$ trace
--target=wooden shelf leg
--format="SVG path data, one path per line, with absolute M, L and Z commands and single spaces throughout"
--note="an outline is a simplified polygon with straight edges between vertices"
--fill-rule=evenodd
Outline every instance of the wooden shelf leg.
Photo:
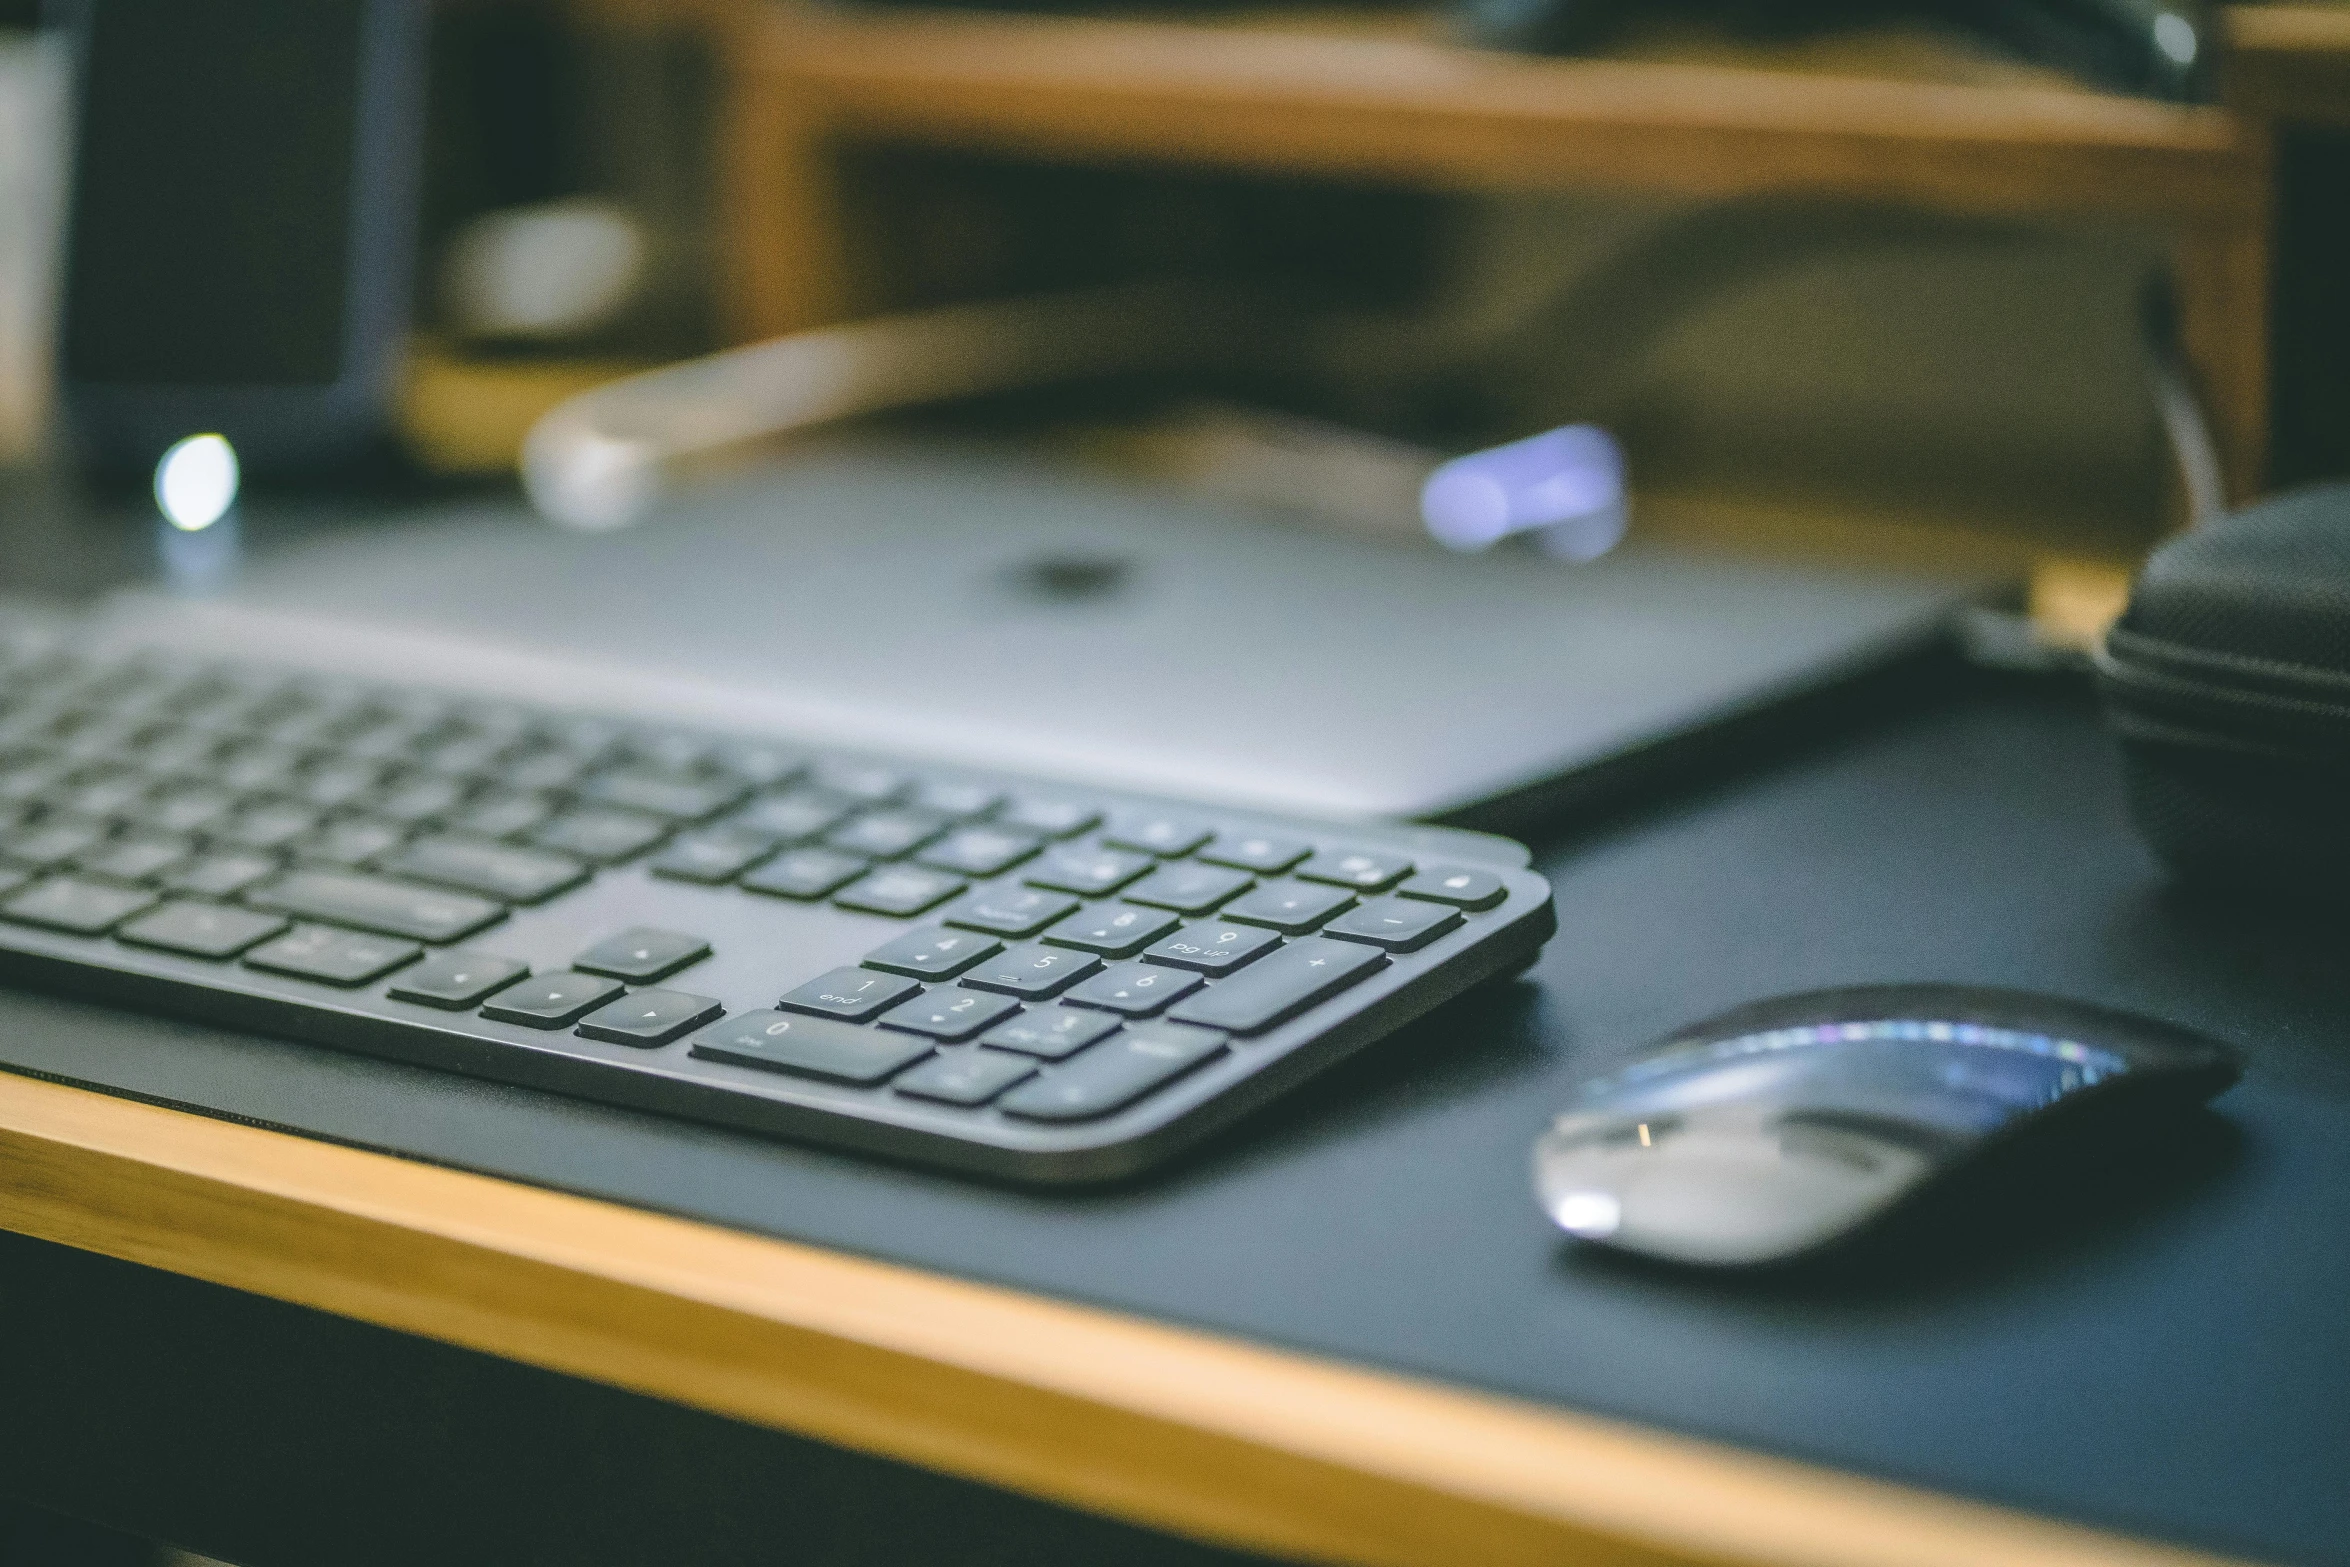
M 2264 202 L 2256 221 L 2190 229 L 2179 235 L 2174 248 L 2174 282 L 2181 346 L 2197 380 L 2219 444 L 2230 500 L 2239 504 L 2257 496 L 2264 487 L 2269 429 L 2270 375 L 2270 302 L 2273 261 L 2273 222 Z
M 734 342 L 750 342 L 833 323 L 847 317 L 849 292 L 837 168 L 827 117 L 818 104 L 791 101 L 772 78 L 740 71 L 730 81 L 723 150 L 723 252 L 728 261 L 722 296 L 724 328 Z

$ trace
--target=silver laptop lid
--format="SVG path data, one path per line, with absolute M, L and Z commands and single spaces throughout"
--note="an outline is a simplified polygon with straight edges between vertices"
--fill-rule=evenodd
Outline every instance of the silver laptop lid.
M 469 504 L 407 514 L 273 553 L 209 598 L 144 596 L 115 607 L 122 636 L 201 645 L 358 673 L 732 726 L 1271 809 L 1356 818 L 1449 816 L 1875 667 L 1937 639 L 1957 594 L 1948 584 L 1698 557 L 1629 545 L 1596 564 L 1570 565 L 1515 552 L 1472 557 L 1304 531 L 1265 515 L 1010 458 L 872 450 L 824 453 L 693 491 L 619 535 L 567 535 L 513 505 Z

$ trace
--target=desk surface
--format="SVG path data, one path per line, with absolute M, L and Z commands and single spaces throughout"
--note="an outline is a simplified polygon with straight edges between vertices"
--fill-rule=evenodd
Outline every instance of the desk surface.
M 905 1283 L 937 1275 L 998 1286 L 962 1298 L 972 1354 L 935 1344 L 939 1358 L 1065 1394 L 1157 1366 L 1208 1427 L 1252 1388 L 1331 1395 L 1329 1427 L 1412 1418 L 1314 1460 L 1402 1474 L 1450 1443 L 1484 1441 L 1493 1494 L 1557 1482 L 1591 1534 L 1664 1546 L 1603 1559 L 1920 1560 L 1918 1540 L 1946 1531 L 1950 1560 L 2154 1560 L 2067 1534 L 2000 1537 L 2005 1513 L 1893 1516 L 1916 1498 L 1725 1461 L 1709 1473 L 1752 1503 L 1736 1553 L 1641 1504 L 1681 1494 L 1653 1464 L 1714 1463 L 1712 1447 L 1614 1442 L 1614 1420 L 2184 1547 L 2295 1563 L 2350 1561 L 2350 963 L 2336 927 L 2263 911 L 2205 909 L 2168 894 L 2123 820 L 2113 757 L 2077 691 L 1989 686 L 1537 845 L 1563 925 L 1531 979 L 1462 1000 L 1155 1181 L 1105 1193 L 1037 1195 L 970 1184 L 311 1049 L 16 993 L 0 994 L 0 1064 L 813 1244 L 693 1253 L 705 1229 L 615 1213 L 646 1262 L 627 1286 L 750 1267 L 743 1290 L 854 1287 L 835 1302 L 857 1331 L 919 1339 Z M 1570 1255 L 1527 1197 L 1525 1148 L 1572 1080 L 1680 1022 L 1759 995 L 1840 982 L 1934 979 L 2037 987 L 2180 1019 L 2242 1043 L 2252 1070 L 2164 1166 L 2054 1191 L 2007 1236 L 1954 1235 L 1874 1281 L 1792 1286 L 1693 1281 Z M 539 1224 L 536 1269 L 577 1264 L 608 1208 L 14 1079 L 0 1080 L 0 1225 L 495 1349 L 479 1277 L 434 1254 L 281 1289 L 251 1256 L 300 1253 L 304 1204 L 326 1189 L 352 1223 L 397 1222 L 420 1204 L 463 1198 L 442 1234 L 483 1248 Z M 1344 1555 L 1350 1537 L 1210 1513 L 1119 1478 L 1114 1454 L 1072 1491 L 1036 1460 L 923 1434 L 923 1409 L 890 1429 L 805 1402 L 777 1417 L 726 1385 L 722 1355 L 695 1374 L 654 1367 L 615 1300 L 593 1328 L 523 1357 L 1241 1544 Z M 1366 1560 L 1445 1559 L 1354 1499 Z M 1850 1528 L 1774 1534 L 1767 1499 L 1805 1497 Z M 1560 1535 L 1500 1531 L 1487 1559 L 1558 1559 Z M 833 1252 L 905 1265 L 808 1284 Z M 255 1192 L 260 1218 L 223 1219 L 222 1190 Z M 1023 1374 L 999 1350 L 1034 1330 Z M 1453 1417 L 1488 1406 L 1497 1422 L 1472 1432 Z M 1508 1401 L 1445 1403 L 1445 1387 Z M 210 1234 L 243 1258 L 208 1258 Z M 1566 1424 L 1509 1426 L 1554 1410 Z

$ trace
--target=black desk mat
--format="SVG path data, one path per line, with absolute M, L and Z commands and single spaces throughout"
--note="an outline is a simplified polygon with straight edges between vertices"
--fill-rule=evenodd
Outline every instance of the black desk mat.
M 0 991 L 0 1064 L 929 1268 L 1677 1430 L 2091 1523 L 2285 1562 L 2350 1562 L 2350 953 L 2343 926 L 2170 895 L 2124 822 L 2113 755 L 2076 690 L 1991 687 L 1677 795 L 1542 847 L 1563 925 L 1532 978 L 1462 1000 L 1163 1176 L 1120 1191 L 1039 1195 L 982 1186 L 277 1042 Z M 1680 1022 L 1762 995 L 1832 983 L 1932 979 L 2022 985 L 2152 1011 L 2239 1041 L 2254 1069 L 2167 1167 L 2084 1177 L 2017 1211 L 2016 1234 L 1964 1239 L 1874 1277 L 1792 1286 L 1709 1282 L 1602 1264 L 1559 1245 L 1527 1195 L 1526 1147 L 1574 1078 Z

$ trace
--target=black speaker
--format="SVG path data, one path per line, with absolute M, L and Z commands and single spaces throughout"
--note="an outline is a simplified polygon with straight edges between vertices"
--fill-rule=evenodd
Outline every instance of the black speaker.
M 100 471 L 147 471 L 171 444 L 199 431 L 227 437 L 248 472 L 331 468 L 378 447 L 389 427 L 411 297 L 423 108 L 425 18 L 421 0 L 70 0 L 58 13 L 75 42 L 79 129 L 69 211 L 59 377 L 69 435 L 80 457 Z

